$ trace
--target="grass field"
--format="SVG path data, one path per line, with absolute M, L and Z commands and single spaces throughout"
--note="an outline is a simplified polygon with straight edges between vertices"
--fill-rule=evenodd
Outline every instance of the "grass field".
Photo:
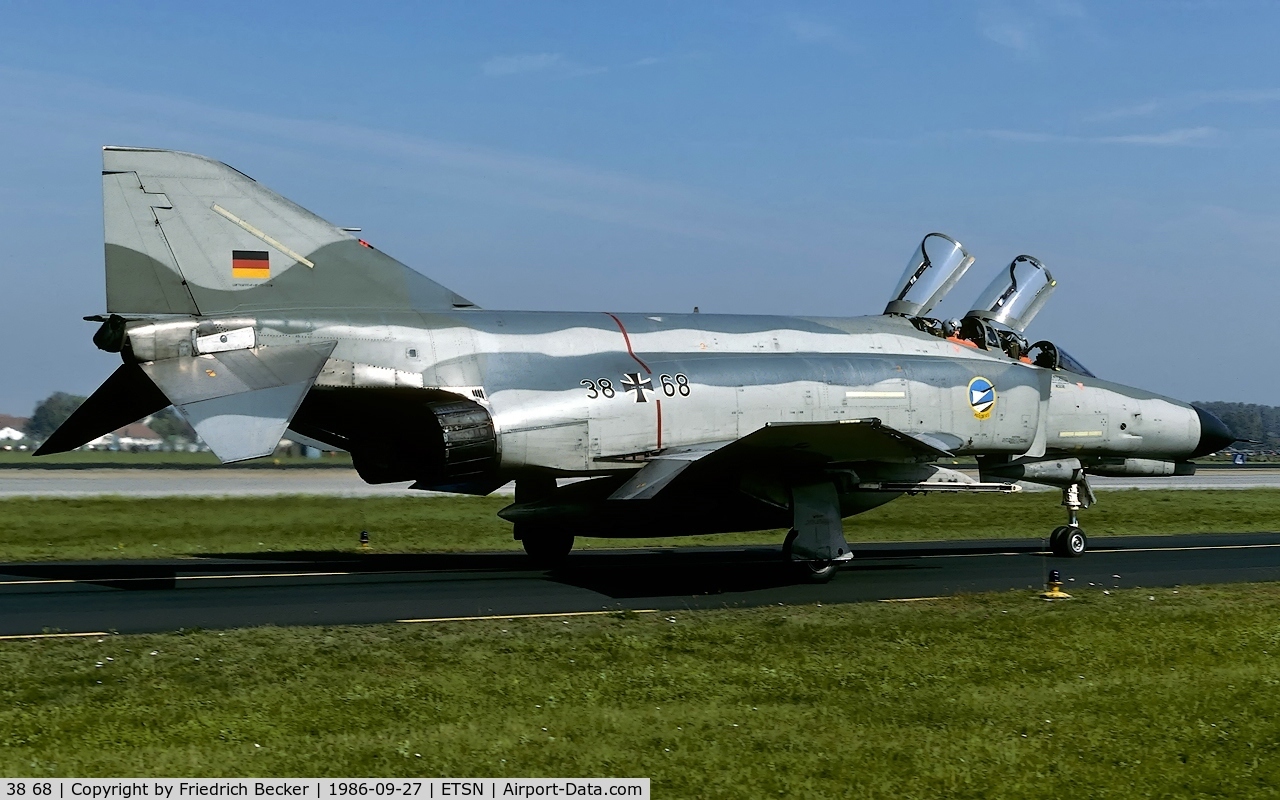
M 29 452 L 0 450 L 0 469 L 131 468 L 149 469 L 164 468 L 217 468 L 222 465 L 210 451 L 193 453 L 153 451 L 133 452 L 109 451 L 73 451 L 34 458 Z M 265 457 L 237 463 L 235 468 L 271 468 L 288 467 L 311 468 L 352 468 L 351 457 L 346 453 L 329 453 L 318 459 L 286 455 Z
M 510 525 L 494 516 L 511 498 L 428 497 L 358 498 L 282 496 L 221 498 L 166 498 L 0 499 L 0 561 L 107 558 L 138 558 L 260 552 L 357 552 L 359 530 L 370 530 L 374 552 L 486 551 L 519 548 L 512 539 Z M 1029 493 L 1009 496 L 922 496 L 905 498 L 845 521 L 849 541 L 893 541 L 1000 538 L 1040 538 L 1064 520 L 1057 493 Z M 1102 493 L 1100 503 L 1082 514 L 1083 524 L 1091 536 L 1164 533 L 1280 531 L 1280 490 L 1261 489 L 1205 491 L 1122 491 Z M 753 543 L 780 544 L 784 533 L 774 532 L 641 540 L 579 539 L 579 546 L 598 547 Z
M 797 607 L 580 618 L 338 628 L 254 629 L 73 640 L 0 642 L 0 775 L 125 776 L 651 776 L 654 797 L 1100 798 L 1276 796 L 1280 788 L 1280 585 L 1260 585 L 1079 593 L 1077 600 L 1050 605 L 1021 592 L 959 597 L 940 602 Z

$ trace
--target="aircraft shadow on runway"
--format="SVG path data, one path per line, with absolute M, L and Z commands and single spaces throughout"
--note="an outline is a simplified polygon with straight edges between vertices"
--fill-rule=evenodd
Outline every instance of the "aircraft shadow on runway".
M 172 563 L 149 563 L 143 562 L 123 563 L 117 562 L 95 563 L 90 562 L 70 563 L 44 563 L 0 564 L 0 575 L 13 576 L 34 580 L 64 581 L 69 580 L 109 588 L 132 590 L 158 590 L 175 588 L 177 570 Z
M 600 593 L 615 599 L 628 599 L 646 597 L 667 597 L 749 592 L 809 584 L 803 568 L 784 562 L 780 557 L 770 561 L 708 562 L 701 560 L 673 559 L 668 563 L 590 565 L 571 562 L 549 574 L 551 580 Z M 920 563 L 881 563 L 874 564 L 846 564 L 841 571 L 870 570 L 883 571 L 920 569 Z
M 163 590 L 175 588 L 177 575 L 271 575 L 339 573 L 382 575 L 418 573 L 507 577 L 515 573 L 543 576 L 548 580 L 594 591 L 616 598 L 698 595 L 753 591 L 807 583 L 803 571 L 782 559 L 779 548 L 721 548 L 701 547 L 613 551 L 579 551 L 571 555 L 562 566 L 552 570 L 537 569 L 524 554 L 518 552 L 410 554 L 402 553 L 272 552 L 208 554 L 181 560 L 118 562 L 57 562 L 0 564 L 0 574 L 40 580 L 68 580 L 121 590 Z M 844 570 L 896 570 L 921 568 L 920 551 L 894 551 L 892 555 L 877 553 L 875 557 L 898 560 L 845 564 Z

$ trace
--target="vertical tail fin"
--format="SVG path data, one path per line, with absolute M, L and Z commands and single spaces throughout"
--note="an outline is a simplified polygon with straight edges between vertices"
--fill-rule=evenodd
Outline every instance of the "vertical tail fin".
M 423 276 L 226 165 L 201 156 L 173 151 L 111 147 L 104 148 L 103 180 L 107 298 L 107 311 L 122 314 L 208 314 L 309 308 L 444 309 L 474 306 L 468 300 Z

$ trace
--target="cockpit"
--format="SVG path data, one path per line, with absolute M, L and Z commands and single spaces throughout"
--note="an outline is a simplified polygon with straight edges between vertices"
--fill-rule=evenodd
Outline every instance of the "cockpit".
M 960 345 L 1003 354 L 1012 359 L 1054 370 L 1063 370 L 1093 377 L 1092 373 L 1063 350 L 1047 340 L 1029 343 L 1023 334 L 1029 324 L 1047 302 L 1057 285 L 1049 270 L 1037 259 L 1028 255 L 1019 255 L 995 276 L 963 318 L 942 320 L 927 315 L 958 282 L 975 260 L 958 241 L 944 234 L 935 232 L 925 236 L 910 260 L 884 313 L 905 317 L 919 330 Z

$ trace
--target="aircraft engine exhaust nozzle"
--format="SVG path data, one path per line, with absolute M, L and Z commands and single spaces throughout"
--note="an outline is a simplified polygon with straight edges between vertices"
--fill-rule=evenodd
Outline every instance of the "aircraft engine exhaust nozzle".
M 1194 458 L 1212 454 L 1240 440 L 1221 419 L 1209 412 L 1199 407 L 1193 407 L 1199 419 L 1201 434 L 1196 448 L 1189 457 Z

